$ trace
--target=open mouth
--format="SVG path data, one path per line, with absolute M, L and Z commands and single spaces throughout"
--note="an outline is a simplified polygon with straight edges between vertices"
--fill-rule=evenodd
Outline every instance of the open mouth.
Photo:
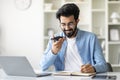
M 71 29 L 69 30 L 64 30 L 64 32 L 69 33 L 70 33 L 74 30 Z
M 64 31 L 67 33 L 71 33 L 73 31 L 70 30 L 68 31 Z

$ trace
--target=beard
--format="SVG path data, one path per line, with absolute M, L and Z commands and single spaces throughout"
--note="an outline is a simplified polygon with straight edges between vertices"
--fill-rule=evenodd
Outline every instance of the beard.
M 63 31 L 65 35 L 69 38 L 70 38 L 76 33 L 77 27 L 77 26 L 73 29 L 66 30 L 64 29 Z

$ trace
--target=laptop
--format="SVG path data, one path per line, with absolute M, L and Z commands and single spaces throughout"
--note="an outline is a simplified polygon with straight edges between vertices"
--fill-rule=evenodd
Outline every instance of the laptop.
M 36 74 L 33 69 L 29 62 L 25 56 L 0 56 L 0 65 L 3 69 L 7 75 L 14 76 L 19 76 L 34 77 L 39 77 L 51 75 L 51 73 L 47 72 L 39 73 L 41 74 Z

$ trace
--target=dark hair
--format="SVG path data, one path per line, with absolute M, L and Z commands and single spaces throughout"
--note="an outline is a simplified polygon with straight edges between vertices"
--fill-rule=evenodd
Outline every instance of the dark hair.
M 75 20 L 77 20 L 78 19 L 80 10 L 79 9 L 77 5 L 73 3 L 67 3 L 69 4 L 65 4 L 57 11 L 56 16 L 56 18 L 60 20 L 60 16 L 63 16 L 68 17 L 72 15 L 73 15 Z

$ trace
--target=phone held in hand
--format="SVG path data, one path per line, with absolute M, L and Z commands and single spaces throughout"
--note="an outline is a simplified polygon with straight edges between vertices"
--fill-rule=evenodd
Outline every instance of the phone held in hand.
M 53 38 L 50 39 L 56 41 L 57 41 L 61 38 L 63 38 L 63 36 L 57 36 Z

